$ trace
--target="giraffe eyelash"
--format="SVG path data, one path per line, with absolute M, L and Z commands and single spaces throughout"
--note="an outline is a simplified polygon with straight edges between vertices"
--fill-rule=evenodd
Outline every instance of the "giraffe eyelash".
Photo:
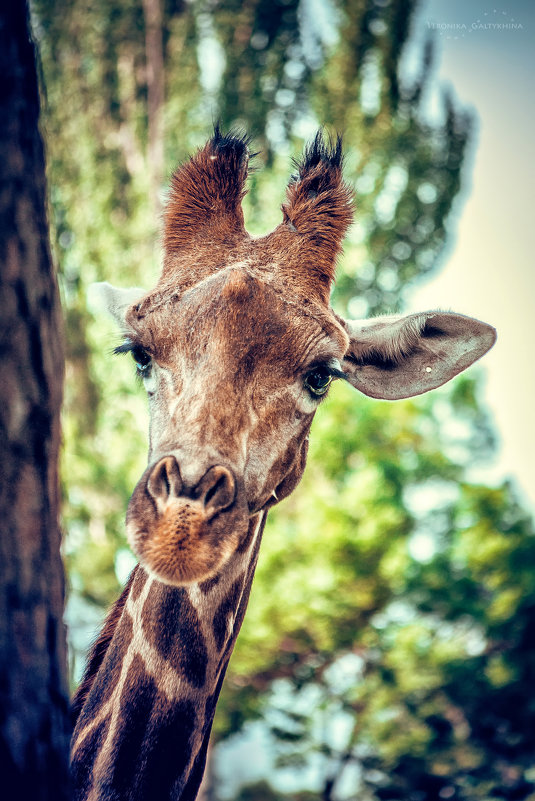
M 114 348 L 113 355 L 119 355 L 125 353 L 130 353 L 132 356 L 136 365 L 136 370 L 138 377 L 145 378 L 151 373 L 152 358 L 149 352 L 139 343 L 126 338 L 123 343 Z
M 124 342 L 113 348 L 112 355 L 119 355 L 130 352 L 135 344 L 129 340 L 125 340 Z

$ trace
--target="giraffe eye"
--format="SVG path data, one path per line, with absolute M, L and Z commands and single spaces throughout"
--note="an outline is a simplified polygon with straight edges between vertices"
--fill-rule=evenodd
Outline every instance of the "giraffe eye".
M 147 351 L 142 347 L 138 345 L 134 345 L 131 350 L 131 353 L 139 373 L 142 377 L 146 377 L 149 374 L 151 365 L 151 358 Z
M 328 368 L 319 366 L 307 374 L 304 381 L 304 385 L 311 393 L 313 395 L 317 397 L 324 395 L 327 391 L 332 379 L 332 375 Z

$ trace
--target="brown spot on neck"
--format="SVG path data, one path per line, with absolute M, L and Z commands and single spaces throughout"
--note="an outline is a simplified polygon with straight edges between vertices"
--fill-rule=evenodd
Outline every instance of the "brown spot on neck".
M 170 587 L 158 581 L 154 581 L 148 593 L 144 604 L 142 618 L 143 632 L 149 643 L 156 649 L 163 659 L 169 662 L 193 686 L 198 688 L 203 687 L 206 680 L 208 654 L 202 633 L 198 615 L 189 598 L 186 589 Z
M 143 589 L 148 578 L 148 575 L 144 569 L 139 565 L 134 569 L 133 576 L 133 581 L 131 587 L 130 596 L 133 601 L 137 601 Z
M 217 609 L 213 619 L 212 626 L 213 633 L 217 648 L 221 650 L 227 638 L 229 621 L 238 608 L 239 600 L 244 587 L 245 575 L 243 575 L 234 582 L 229 591 Z
M 221 578 L 221 574 L 217 574 L 209 579 L 199 584 L 199 588 L 201 592 L 205 595 L 209 594 L 214 587 L 220 582 Z

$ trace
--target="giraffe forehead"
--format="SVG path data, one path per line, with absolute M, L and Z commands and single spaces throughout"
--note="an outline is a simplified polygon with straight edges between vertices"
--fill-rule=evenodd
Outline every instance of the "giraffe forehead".
M 142 340 L 150 341 L 157 358 L 172 362 L 178 353 L 184 358 L 196 361 L 206 355 L 215 356 L 225 363 L 249 362 L 252 368 L 275 359 L 278 363 L 306 361 L 311 350 L 317 349 L 320 356 L 343 355 L 347 346 L 347 336 L 332 313 L 320 304 L 312 304 L 298 297 L 284 296 L 269 283 L 241 267 L 233 267 L 221 271 L 202 281 L 168 303 L 160 305 L 141 322 Z M 322 348 L 333 352 L 320 353 Z

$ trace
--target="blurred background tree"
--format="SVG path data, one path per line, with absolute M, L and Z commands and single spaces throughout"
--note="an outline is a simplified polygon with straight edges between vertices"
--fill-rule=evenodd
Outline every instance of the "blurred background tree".
M 214 120 L 250 131 L 259 151 L 245 206 L 249 231 L 261 234 L 277 224 L 291 161 L 320 124 L 344 133 L 347 178 L 356 187 L 358 214 L 347 241 L 333 301 L 340 312 L 356 317 L 400 309 L 417 282 L 437 268 L 452 231 L 473 119 L 447 91 L 438 113 L 425 114 L 433 57 L 432 41 L 417 53 L 410 42 L 415 3 L 405 0 L 148 0 L 34 1 L 33 16 L 42 56 L 53 228 L 67 323 L 68 347 L 63 469 L 65 551 L 71 584 L 68 615 L 75 682 L 88 641 L 133 564 L 124 536 L 123 519 L 128 497 L 144 466 L 147 419 L 144 400 L 127 363 L 111 358 L 115 333 L 87 308 L 87 288 L 95 279 L 150 287 L 158 272 L 157 213 L 166 179 L 175 164 L 207 139 Z M 391 404 L 358 397 L 337 385 L 316 418 L 304 485 L 270 515 L 250 606 L 218 709 L 208 799 L 456 799 L 535 798 L 535 705 L 531 691 L 534 670 L 532 609 L 535 605 L 533 527 L 508 484 L 491 488 L 469 482 L 471 466 L 492 453 L 492 431 L 480 401 L 480 377 L 477 369 L 432 396 Z M 260 736 L 264 747 L 255 754 L 249 742 Z

